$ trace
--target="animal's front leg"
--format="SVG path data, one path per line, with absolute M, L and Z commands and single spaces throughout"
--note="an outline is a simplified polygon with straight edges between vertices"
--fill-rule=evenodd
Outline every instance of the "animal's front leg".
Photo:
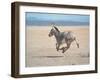
M 59 50 L 60 44 L 57 44 L 56 42 L 56 48 L 58 52 Z
M 56 49 L 57 51 L 57 46 L 58 44 L 56 42 Z

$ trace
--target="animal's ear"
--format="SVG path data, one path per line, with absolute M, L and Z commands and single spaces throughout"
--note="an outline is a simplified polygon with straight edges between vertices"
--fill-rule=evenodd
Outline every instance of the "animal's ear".
M 55 27 L 52 23 L 51 25 L 52 29 L 56 29 L 53 27 Z
M 53 24 L 51 24 L 50 25 L 53 29 Z
M 55 26 L 55 24 L 53 23 L 51 23 L 51 26 Z
M 52 30 L 53 28 L 55 30 L 54 26 L 52 26 Z

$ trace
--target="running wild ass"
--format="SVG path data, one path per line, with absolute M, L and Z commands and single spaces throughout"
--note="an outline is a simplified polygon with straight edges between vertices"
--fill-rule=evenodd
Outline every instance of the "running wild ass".
M 66 52 L 65 51 L 69 49 L 72 42 L 75 41 L 78 48 L 79 48 L 79 44 L 76 40 L 76 38 L 73 33 L 73 32 L 70 31 L 66 32 L 60 32 L 60 31 L 57 27 L 53 26 L 53 27 L 50 31 L 48 36 L 51 37 L 51 36 L 55 36 L 56 42 L 56 47 L 57 51 L 62 50 L 62 53 Z M 64 44 L 65 42 L 67 46 L 65 47 L 60 48 L 60 45 Z

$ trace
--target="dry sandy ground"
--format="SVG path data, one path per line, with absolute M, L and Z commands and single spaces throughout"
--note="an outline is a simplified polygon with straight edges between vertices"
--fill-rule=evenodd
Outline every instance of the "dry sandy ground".
M 73 31 L 75 33 L 77 40 L 80 45 L 80 48 L 77 48 L 76 44 L 74 41 L 71 45 L 70 49 L 68 49 L 63 55 L 62 51 L 58 51 L 57 53 L 55 46 L 56 47 L 55 45 L 56 41 L 55 42 L 55 37 L 50 37 L 48 36 L 49 32 L 51 29 L 51 27 L 28 27 L 30 26 L 26 27 L 26 60 L 25 58 L 26 67 L 43 66 L 53 66 L 70 65 L 78 65 L 89 64 L 89 27 L 83 26 L 79 27 L 81 26 L 75 27 L 59 27 L 60 31 Z M 64 44 L 63 46 L 65 46 Z

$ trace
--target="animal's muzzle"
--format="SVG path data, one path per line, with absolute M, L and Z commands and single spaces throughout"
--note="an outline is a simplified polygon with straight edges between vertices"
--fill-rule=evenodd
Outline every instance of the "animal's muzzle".
M 52 35 L 48 34 L 49 37 L 52 37 L 50 36 Z
M 50 37 L 50 34 L 47 35 Z

